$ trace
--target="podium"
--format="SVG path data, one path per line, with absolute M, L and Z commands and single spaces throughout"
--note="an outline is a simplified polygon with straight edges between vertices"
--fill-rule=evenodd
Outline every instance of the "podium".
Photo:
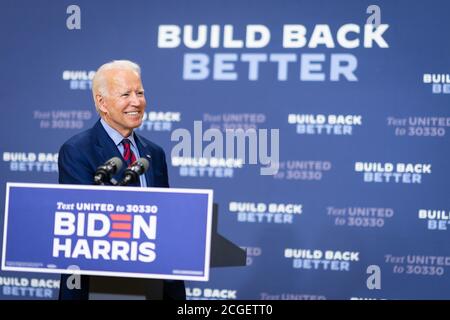
M 117 299 L 158 300 L 162 300 L 163 296 L 163 280 L 155 279 L 126 278 L 97 276 L 90 276 L 89 300 Z M 210 264 L 211 268 L 223 267 L 242 266 L 246 266 L 246 254 L 245 250 L 239 247 L 218 233 L 218 205 L 214 202 L 213 209 Z
M 218 233 L 218 206 L 213 203 L 213 191 L 206 189 L 147 188 L 19 183 L 7 183 L 4 235 L 4 250 L 1 263 L 2 270 L 7 271 L 89 275 L 89 291 L 82 292 L 94 299 L 112 299 L 116 297 L 123 299 L 163 299 L 163 282 L 178 280 L 191 281 L 208 281 L 210 267 L 246 266 L 246 252 Z

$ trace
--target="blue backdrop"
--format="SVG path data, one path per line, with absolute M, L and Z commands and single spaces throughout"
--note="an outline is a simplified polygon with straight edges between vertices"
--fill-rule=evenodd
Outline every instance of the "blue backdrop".
M 1 193 L 5 194 L 6 181 L 57 183 L 57 151 L 69 137 L 92 126 L 97 119 L 90 89 L 93 73 L 101 64 L 116 59 L 129 59 L 140 63 L 147 101 L 146 119 L 138 132 L 165 148 L 169 164 L 170 184 L 174 187 L 211 188 L 219 207 L 219 232 L 248 251 L 247 267 L 212 269 L 210 282 L 187 282 L 187 294 L 190 299 L 348 299 L 359 298 L 390 299 L 450 299 L 449 199 L 448 145 L 450 82 L 449 3 L 445 1 L 378 1 L 375 8 L 372 1 L 136 1 L 6 1 L 0 3 L 1 123 Z M 171 141 L 171 133 L 180 127 L 193 131 L 195 120 L 203 121 L 203 128 L 280 129 L 280 169 L 275 176 L 260 175 L 260 166 L 245 164 L 241 167 L 213 167 L 179 162 L 169 157 L 176 142 Z M 0 299 L 57 298 L 59 277 L 49 275 L 0 272 Z M 248 25 L 258 25 L 268 39 L 258 32 L 259 48 L 245 41 Z M 180 31 L 181 43 L 164 41 L 162 32 L 167 24 Z M 189 26 L 194 40 L 206 29 L 208 42 L 189 41 Z M 380 24 L 378 31 L 364 33 L 365 24 Z M 209 37 L 211 31 L 221 35 Z

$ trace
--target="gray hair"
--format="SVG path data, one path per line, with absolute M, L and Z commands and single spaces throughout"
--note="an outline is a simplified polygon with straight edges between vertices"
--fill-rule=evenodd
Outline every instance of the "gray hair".
M 137 63 L 127 60 L 115 60 L 110 62 L 106 63 L 99 67 L 94 76 L 92 82 L 92 92 L 96 109 L 100 115 L 99 107 L 97 106 L 96 95 L 99 94 L 103 96 L 108 96 L 107 80 L 105 76 L 105 71 L 112 70 L 128 70 L 135 71 L 140 77 L 141 73 L 141 68 Z

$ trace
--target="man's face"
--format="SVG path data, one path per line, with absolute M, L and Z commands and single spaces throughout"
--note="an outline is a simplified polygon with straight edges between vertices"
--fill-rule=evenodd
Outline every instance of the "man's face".
M 136 72 L 129 70 L 122 70 L 107 70 L 106 73 L 108 94 L 104 96 L 97 95 L 97 99 L 99 108 L 103 113 L 103 118 L 109 125 L 115 129 L 125 137 L 129 136 L 133 130 L 141 125 L 146 105 L 143 86 L 140 77 Z

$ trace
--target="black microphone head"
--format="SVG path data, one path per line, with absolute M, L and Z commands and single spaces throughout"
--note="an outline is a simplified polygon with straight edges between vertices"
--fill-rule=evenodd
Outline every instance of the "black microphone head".
M 149 161 L 145 158 L 141 158 L 132 163 L 131 166 L 126 169 L 124 173 L 124 177 L 120 183 L 117 185 L 123 186 L 135 183 L 139 180 L 139 175 L 141 175 L 145 173 L 148 169 L 150 165 Z
M 145 173 L 148 169 L 150 165 L 149 161 L 148 160 L 144 158 L 140 158 L 136 163 L 140 163 L 142 167 L 142 172 L 139 174 L 141 174 Z
M 129 171 L 135 172 L 136 173 L 140 175 L 144 173 L 148 170 L 149 166 L 150 165 L 148 160 L 144 158 L 141 158 L 132 163 L 130 167 L 126 169 L 125 173 Z
M 115 174 L 120 170 L 123 164 L 122 160 L 118 157 L 113 157 L 104 163 L 104 164 L 97 167 L 94 177 L 94 183 L 97 184 L 101 184 L 110 183 L 111 176 Z
M 114 174 L 119 171 L 122 167 L 123 163 L 121 159 L 118 157 L 114 157 L 110 159 L 106 162 L 106 165 L 111 165 L 113 168 L 114 166 L 113 173 Z

